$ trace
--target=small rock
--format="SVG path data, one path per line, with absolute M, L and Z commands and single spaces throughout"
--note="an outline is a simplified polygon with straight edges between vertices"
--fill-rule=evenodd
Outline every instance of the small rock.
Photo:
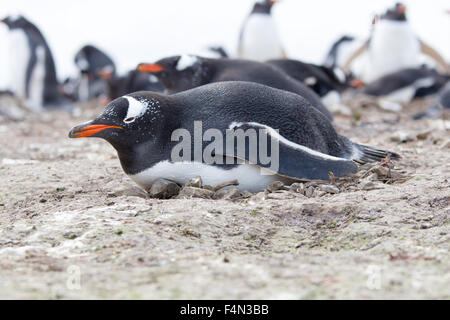
M 275 182 L 269 185 L 266 189 L 267 191 L 272 192 L 278 191 L 284 189 L 285 186 L 284 183 L 283 183 L 279 181 L 275 181 Z
M 424 223 L 420 225 L 420 229 L 428 229 L 432 228 L 433 225 L 430 223 Z
M 420 140 L 426 140 L 428 138 L 432 131 L 428 131 L 424 132 L 417 134 L 417 139 Z
M 160 199 L 169 199 L 179 194 L 180 192 L 180 187 L 175 183 L 174 182 L 163 179 L 158 179 L 158 180 L 154 182 L 152 186 L 148 192 L 150 196 L 150 197 Z
M 320 188 L 323 192 L 332 194 L 336 194 L 340 193 L 340 191 L 337 187 L 330 185 L 321 185 Z
M 289 189 L 291 190 L 289 191 L 296 192 L 301 194 L 305 194 L 305 188 L 303 183 L 295 183 L 291 185 Z
M 242 193 L 237 189 L 235 188 L 231 189 L 223 189 L 218 191 L 214 194 L 213 199 L 217 199 L 230 200 L 240 198 L 242 197 Z
M 309 187 L 305 190 L 305 196 L 309 198 L 312 198 L 314 194 L 314 187 L 311 186 Z
M 416 139 L 411 134 L 406 132 L 399 131 L 390 137 L 390 140 L 393 142 L 404 143 L 413 141 Z
M 189 181 L 185 186 L 189 187 L 202 188 L 203 184 L 202 178 L 199 176 L 197 176 Z
M 379 184 L 377 184 L 372 181 L 365 180 L 360 183 L 359 186 L 361 190 L 370 190 L 383 189 L 383 187 Z
M 295 195 L 293 193 L 286 191 L 276 191 L 278 192 L 270 193 L 267 196 L 268 199 L 281 200 L 291 199 L 295 198 Z
M 201 198 L 206 199 L 210 199 L 214 196 L 214 192 L 209 190 L 191 187 L 184 187 L 179 193 L 177 199 Z

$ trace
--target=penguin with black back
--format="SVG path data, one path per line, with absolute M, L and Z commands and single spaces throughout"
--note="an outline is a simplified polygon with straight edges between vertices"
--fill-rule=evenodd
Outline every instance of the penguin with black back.
M 24 17 L 20 16 L 9 16 L 0 20 L 3 23 L 8 27 L 11 38 L 12 49 L 10 54 L 11 58 L 11 89 L 18 98 L 22 100 L 27 107 L 32 110 L 38 112 L 48 109 L 59 109 L 71 112 L 72 108 L 71 104 L 61 95 L 59 84 L 57 78 L 55 63 L 51 51 L 47 42 L 40 30 L 34 24 Z
M 158 80 L 154 75 L 138 71 L 139 70 L 130 70 L 126 75 L 122 76 L 111 76 L 107 74 L 103 73 L 101 75 L 106 81 L 108 85 L 108 98 L 113 100 L 129 93 L 140 91 L 164 92 L 164 87 Z
M 357 144 L 338 134 L 326 117 L 301 96 L 255 83 L 234 81 L 210 84 L 172 95 L 149 92 L 137 92 L 112 101 L 96 119 L 73 128 L 68 135 L 72 138 L 96 137 L 105 139 L 116 149 L 124 172 L 142 188 L 148 189 L 155 180 L 162 178 L 182 184 L 197 176 L 201 176 L 205 184 L 212 186 L 235 179 L 239 180 L 241 189 L 252 191 L 263 190 L 268 184 L 281 179 L 291 181 L 310 179 L 328 180 L 330 171 L 337 177 L 357 172 L 357 163 L 378 161 L 387 157 L 397 159 L 397 154 Z M 259 139 L 255 139 L 256 146 L 246 138 L 244 152 L 236 143 L 229 149 L 225 137 L 239 129 L 257 131 Z M 278 148 L 270 145 L 271 159 L 278 159 L 278 166 L 271 166 L 262 157 L 253 158 L 250 151 L 253 146 L 260 150 L 264 135 L 278 144 Z M 180 129 L 186 130 L 190 138 L 183 136 L 182 141 L 188 148 L 183 150 L 183 160 L 173 159 L 174 154 L 180 155 L 178 133 Z M 208 151 L 215 155 L 214 161 L 206 161 L 204 156 L 213 138 L 216 146 Z M 194 141 L 199 133 L 200 146 Z M 225 158 L 233 161 L 219 162 Z
M 415 120 L 420 120 L 426 118 L 432 118 L 441 116 L 444 110 L 450 111 L 450 82 L 448 82 L 446 86 L 442 89 L 436 103 L 431 106 L 424 111 L 414 115 L 413 118 Z
M 361 91 L 364 94 L 376 97 L 383 97 L 396 102 L 407 103 L 411 102 L 414 98 L 422 98 L 436 94 L 450 81 L 450 76 L 440 74 L 434 69 L 423 66 L 419 68 L 409 68 L 401 70 L 385 76 L 365 86 Z
M 334 93 L 339 94 L 352 87 L 350 78 L 338 67 L 330 68 L 300 61 L 291 59 L 280 59 L 276 60 L 270 60 L 266 63 L 276 66 L 293 78 L 303 83 L 309 87 L 321 97 L 324 98 L 328 95 Z
M 300 95 L 309 101 L 313 107 L 322 112 L 329 120 L 333 119 L 331 114 L 322 103 L 320 97 L 312 90 L 302 83 L 292 78 L 283 71 L 272 65 L 255 61 L 234 59 L 212 59 L 200 57 L 192 55 L 184 55 L 165 58 L 151 64 L 145 63 L 138 65 L 138 71 L 147 72 L 155 75 L 170 94 L 183 91 L 210 83 L 228 81 L 246 81 L 258 83 L 282 90 L 288 91 Z
M 252 11 L 245 21 L 240 33 L 238 48 L 238 58 L 260 61 L 262 62 L 271 59 L 286 58 L 286 54 L 283 48 L 282 43 L 277 30 L 275 22 L 272 15 L 272 8 L 278 2 L 274 0 L 257 0 L 254 5 Z
M 74 60 L 75 64 L 79 70 L 80 76 L 78 90 L 78 97 L 79 101 L 86 102 L 94 98 L 101 96 L 108 96 L 108 86 L 104 79 L 110 79 L 116 77 L 116 67 L 114 61 L 102 50 L 92 45 L 89 44 L 82 47 L 76 54 Z

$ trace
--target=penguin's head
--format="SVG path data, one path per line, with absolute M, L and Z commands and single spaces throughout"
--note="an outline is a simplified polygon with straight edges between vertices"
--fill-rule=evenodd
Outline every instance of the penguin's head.
M 400 21 L 405 21 L 407 20 L 406 15 L 406 7 L 404 4 L 400 3 L 396 3 L 394 7 L 387 10 L 380 18 L 381 20 Z
M 205 76 L 205 71 L 203 67 L 203 60 L 205 59 L 192 55 L 184 55 L 180 56 L 175 56 L 162 59 L 154 63 L 143 63 L 138 66 L 137 70 L 144 72 L 150 73 L 157 77 L 167 90 L 176 92 L 183 91 L 202 85 Z
M 118 98 L 114 100 L 107 105 L 104 110 L 97 118 L 93 120 L 75 127 L 70 131 L 69 136 L 71 138 L 95 137 L 104 139 L 113 145 L 117 151 L 133 149 L 135 147 L 156 139 L 159 137 L 164 127 L 162 121 L 165 117 L 162 111 L 161 104 L 163 97 L 157 94 L 150 92 L 138 92 Z
M 25 28 L 28 24 L 29 22 L 23 16 L 19 15 L 14 16 L 10 15 L 12 16 L 8 16 L 2 19 L 0 19 L 0 22 L 2 22 L 11 30 L 17 29 L 21 29 Z
M 252 13 L 261 13 L 270 14 L 271 12 L 272 7 L 277 3 L 280 1 L 274 0 L 257 0 L 254 5 Z

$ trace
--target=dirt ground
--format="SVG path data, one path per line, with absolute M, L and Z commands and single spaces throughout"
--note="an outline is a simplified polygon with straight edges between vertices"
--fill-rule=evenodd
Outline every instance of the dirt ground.
M 319 184 L 315 183 L 299 185 L 295 188 L 230 200 L 190 199 L 160 200 L 147 198 L 122 171 L 115 152 L 109 144 L 99 139 L 69 140 L 67 134 L 72 127 L 91 118 L 102 109 L 86 108 L 77 117 L 59 113 L 30 116 L 20 122 L 0 122 L 0 299 L 61 299 L 234 299 L 450 299 L 450 293 L 450 130 L 450 123 L 440 119 L 416 121 L 409 120 L 409 115 L 423 107 L 424 103 L 415 103 L 401 113 L 382 111 L 374 106 L 355 106 L 352 116 L 338 116 L 335 121 L 338 131 L 357 142 L 388 149 L 401 154 L 402 159 L 392 164 L 387 177 L 375 173 L 369 165 L 350 180 Z

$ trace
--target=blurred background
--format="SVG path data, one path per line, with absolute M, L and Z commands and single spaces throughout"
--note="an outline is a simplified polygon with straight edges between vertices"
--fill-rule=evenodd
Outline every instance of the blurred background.
M 91 43 L 106 51 L 115 61 L 120 73 L 134 68 L 138 62 L 154 61 L 162 57 L 182 53 L 201 53 L 208 45 L 222 45 L 230 54 L 235 55 L 240 28 L 251 9 L 255 0 L 192 0 L 188 1 L 170 0 L 132 0 L 117 2 L 102 0 L 88 0 L 68 1 L 46 0 L 35 1 L 25 0 L 3 0 L 0 9 L 0 18 L 12 14 L 23 14 L 40 28 L 49 43 L 57 65 L 58 76 L 61 80 L 68 76 L 77 74 L 73 61 L 75 53 L 85 44 Z M 274 7 L 273 15 L 288 55 L 293 58 L 316 63 L 322 63 L 332 42 L 342 35 L 347 34 L 365 38 L 369 35 L 373 15 L 383 12 L 395 2 L 391 0 L 364 1 L 356 0 L 318 0 L 312 1 L 282 0 L 280 4 Z M 446 60 L 450 60 L 450 18 L 446 11 L 450 9 L 450 0 L 405 0 L 409 21 L 418 35 L 442 54 Z M 0 70 L 4 70 L 8 63 L 7 45 L 0 45 Z M 8 39 L 6 26 L 0 24 L 0 43 L 7 43 Z M 0 87 L 7 83 L 7 74 L 0 72 Z

